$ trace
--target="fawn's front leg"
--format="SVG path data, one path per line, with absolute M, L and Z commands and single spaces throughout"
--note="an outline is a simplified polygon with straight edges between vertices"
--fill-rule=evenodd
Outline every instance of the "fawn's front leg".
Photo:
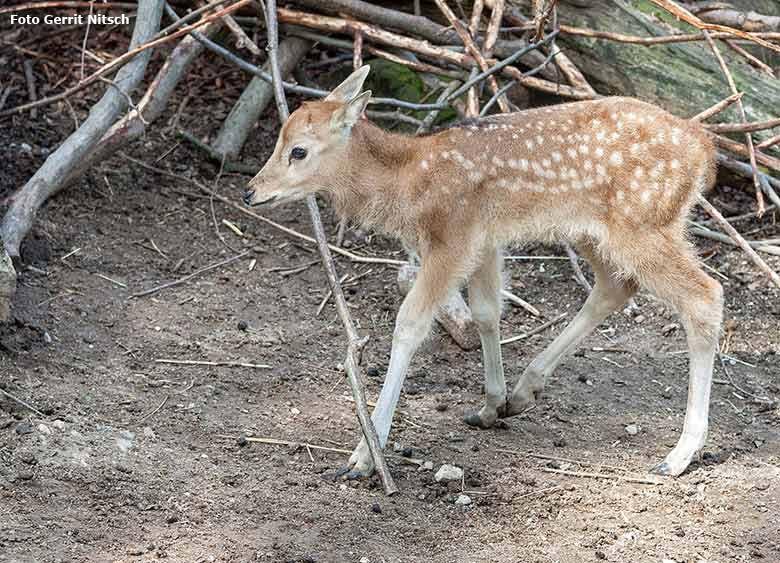
M 372 416 L 381 446 L 385 446 L 390 430 L 392 420 L 407 370 L 414 354 L 429 332 L 436 310 L 446 301 L 453 286 L 453 276 L 446 275 L 453 264 L 451 260 L 438 260 L 432 257 L 423 262 L 419 275 L 403 302 L 398 313 L 393 338 L 390 362 L 385 380 Z M 374 469 L 374 463 L 364 437 L 349 458 L 347 478 L 355 478 L 370 475 Z

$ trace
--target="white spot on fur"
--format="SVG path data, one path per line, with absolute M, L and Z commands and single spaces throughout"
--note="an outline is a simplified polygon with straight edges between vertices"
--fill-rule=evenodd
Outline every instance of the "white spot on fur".
M 680 164 L 678 160 L 675 159 L 671 161 L 670 166 L 671 169 L 674 170 L 679 168 Z
M 643 193 L 642 191 L 641 198 L 642 202 L 645 203 L 649 202 L 651 197 L 651 192 L 649 191 L 644 191 Z
M 422 169 L 427 170 L 429 167 L 428 161 L 424 159 L 423 158 L 420 165 Z
M 621 165 L 623 163 L 623 159 L 622 154 L 618 151 L 612 153 L 609 160 L 610 164 L 617 166 Z
M 577 151 L 573 148 L 568 148 L 567 151 L 568 156 L 571 158 L 576 158 L 577 156 Z
M 551 153 L 551 155 L 552 159 L 556 162 L 561 162 L 562 158 L 561 152 L 555 151 Z
M 640 179 L 643 177 L 644 173 L 644 169 L 640 166 L 641 167 L 637 167 L 634 172 L 634 176 L 638 179 Z
M 671 140 L 674 145 L 679 145 L 680 143 L 680 137 L 682 133 L 681 129 L 677 128 L 673 128 L 671 132 Z

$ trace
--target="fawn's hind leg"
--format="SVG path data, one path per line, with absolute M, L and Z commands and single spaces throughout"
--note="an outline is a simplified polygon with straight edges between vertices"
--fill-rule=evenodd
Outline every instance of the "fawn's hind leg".
M 661 464 L 654 467 L 653 471 L 660 474 L 676 476 L 682 473 L 703 447 L 706 440 L 708 429 L 708 417 L 713 367 L 722 317 L 722 287 L 718 282 L 704 273 L 686 243 L 670 244 L 655 255 L 659 258 L 648 264 L 640 274 L 640 283 L 672 305 L 679 313 L 685 329 L 689 350 L 689 380 L 687 406 L 682 432 L 677 444 Z
M 508 416 L 519 414 L 537 399 L 543 390 L 547 380 L 565 356 L 569 353 L 609 315 L 626 302 L 637 290 L 637 284 L 631 280 L 619 277 L 616 269 L 608 263 L 588 244 L 578 245 L 581 254 L 587 258 L 595 274 L 595 285 L 580 311 L 555 340 L 529 364 L 514 388 L 507 409 Z
M 477 412 L 468 413 L 464 419 L 467 424 L 483 428 L 492 427 L 499 415 L 504 415 L 506 399 L 506 386 L 503 369 L 499 331 L 501 304 L 501 289 L 502 285 L 501 272 L 503 259 L 498 249 L 490 248 L 485 254 L 481 263 L 472 276 L 469 285 L 469 302 L 472 314 L 479 331 L 485 375 L 485 405 Z

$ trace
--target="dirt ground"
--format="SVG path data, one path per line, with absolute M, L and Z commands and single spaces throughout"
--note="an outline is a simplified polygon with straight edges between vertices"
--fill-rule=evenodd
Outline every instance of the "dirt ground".
M 43 412 L 39 417 L 12 400 L 0 397 L 0 562 L 106 561 L 433 562 L 685 562 L 780 561 L 780 411 L 757 404 L 746 392 L 775 399 L 780 393 L 780 292 L 768 288 L 742 253 L 698 239 L 706 263 L 724 276 L 727 323 L 722 345 L 738 362 L 716 369 L 710 436 L 702 460 L 679 478 L 650 485 L 623 479 L 598 479 L 554 472 L 598 473 L 643 479 L 677 441 L 685 408 L 687 379 L 684 335 L 666 307 L 645 293 L 637 296 L 638 310 L 612 315 L 556 373 L 537 408 L 495 430 L 478 431 L 463 424 L 461 415 L 481 402 L 482 380 L 480 351 L 462 352 L 439 327 L 417 356 L 407 380 L 387 451 L 399 452 L 388 461 L 402 493 L 386 498 L 377 479 L 349 483 L 333 477 L 348 455 L 314 448 L 248 442 L 245 438 L 270 438 L 349 451 L 359 433 L 341 363 L 346 343 L 332 304 L 315 314 L 327 288 L 314 249 L 220 203 L 201 197 L 193 186 L 144 169 L 118 154 L 46 205 L 22 254 L 30 269 L 21 272 L 12 323 L 0 328 L 0 385 Z M 369 396 L 376 398 L 387 363 L 394 315 L 399 305 L 395 268 L 338 259 L 338 272 L 358 277 L 346 295 L 362 333 L 372 336 L 363 356 Z M 74 124 L 67 106 L 0 123 L 0 201 L 28 179 Z M 508 282 L 514 292 L 539 308 L 546 319 L 576 311 L 586 297 L 565 259 L 509 261 Z M 125 150 L 125 155 L 202 181 L 237 201 L 247 177 L 225 174 L 216 182 L 217 170 L 167 130 L 174 110 L 159 120 L 148 137 Z M 182 112 L 178 123 L 202 136 L 214 133 L 246 79 L 208 59 L 184 87 L 196 98 Z M 504 347 L 507 376 L 513 381 L 561 327 Z M 259 252 L 150 297 L 130 299 L 129 294 L 185 275 L 255 245 Z M 264 117 L 245 152 L 262 162 L 275 142 L 276 118 L 272 108 Z M 404 256 L 395 242 L 350 231 L 350 249 L 366 255 Z M 713 197 L 729 215 L 751 210 L 752 200 L 741 188 L 721 185 Z M 502 321 L 503 335 L 519 334 L 544 322 L 508 305 Z M 775 214 L 739 224 L 755 238 L 778 237 Z M 159 359 L 229 361 L 270 365 L 270 369 L 162 364 Z M 274 210 L 273 219 L 308 234 L 304 207 Z M 465 481 L 447 486 L 434 482 L 434 472 L 445 462 L 464 468 Z M 510 253 L 539 256 L 562 255 L 561 249 L 531 246 Z M 233 221 L 246 235 L 240 238 L 220 222 Z M 81 120 L 94 96 L 75 105 Z M 327 230 L 334 233 L 335 219 L 326 210 Z M 464 489 L 472 504 L 454 504 Z M 425 471 L 404 456 L 434 465 Z M 9 99 L 9 106 L 24 101 L 21 91 Z

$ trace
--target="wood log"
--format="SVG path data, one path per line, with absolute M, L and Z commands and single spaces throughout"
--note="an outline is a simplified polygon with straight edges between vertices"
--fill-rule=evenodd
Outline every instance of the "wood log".
M 571 59 L 583 72 L 599 93 L 610 95 L 628 95 L 655 103 L 680 116 L 689 117 L 716 103 L 729 93 L 729 88 L 715 58 L 705 41 L 647 46 L 562 34 L 559 39 Z M 558 11 L 561 23 L 576 27 L 604 30 L 621 34 L 647 37 L 662 36 L 674 33 L 691 33 L 697 30 L 668 18 L 662 21 L 654 15 L 663 11 L 643 1 L 628 3 L 616 0 L 605 1 L 563 0 Z M 745 108 L 751 122 L 776 118 L 780 102 L 780 81 L 754 69 L 742 58 L 723 51 L 740 91 L 745 91 Z M 735 108 L 730 108 L 721 117 L 722 122 L 740 120 Z
M 245 142 L 261 114 L 273 98 L 273 89 L 269 83 L 258 77 L 253 77 L 226 118 L 213 145 L 214 149 L 229 159 L 235 159 L 239 154 Z M 289 37 L 279 44 L 279 59 L 282 75 L 287 78 L 311 47 L 311 42 L 297 37 Z M 269 71 L 270 66 L 266 65 L 263 70 Z

